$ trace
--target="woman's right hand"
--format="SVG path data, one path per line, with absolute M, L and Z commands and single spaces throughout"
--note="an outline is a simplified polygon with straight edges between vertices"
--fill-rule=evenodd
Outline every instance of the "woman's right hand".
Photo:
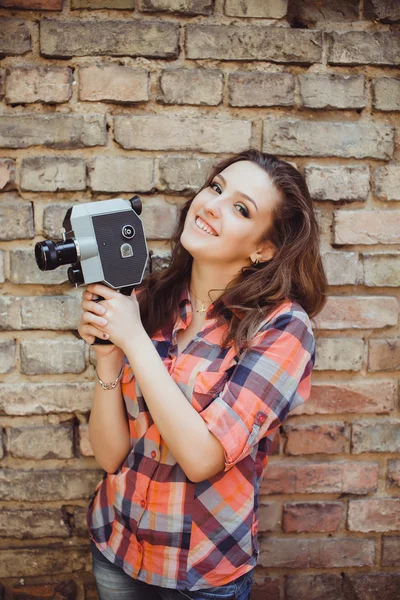
M 82 339 L 91 346 L 95 341 L 95 337 L 103 339 L 104 331 L 97 328 L 96 325 L 104 326 L 105 320 L 103 316 L 104 308 L 101 303 L 92 301 L 95 295 L 86 290 L 82 294 L 82 299 L 81 306 L 84 312 L 81 317 L 78 331 Z M 96 344 L 94 347 L 97 357 L 105 357 L 110 355 L 114 352 L 118 352 L 122 353 L 122 350 L 113 344 Z

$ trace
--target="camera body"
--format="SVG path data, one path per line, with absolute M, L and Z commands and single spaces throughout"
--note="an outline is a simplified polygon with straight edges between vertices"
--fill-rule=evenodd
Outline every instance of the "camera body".
M 43 271 L 53 270 L 59 266 L 69 264 L 68 279 L 75 286 L 101 283 L 119 291 L 126 295 L 130 295 L 133 289 L 142 282 L 148 258 L 148 250 L 142 221 L 139 216 L 143 207 L 139 195 L 127 200 L 120 198 L 77 204 L 67 210 L 61 229 L 62 241 L 58 242 L 47 240 L 35 244 L 35 256 L 38 267 Z M 111 343 L 111 342 L 97 338 L 95 343 Z M 104 299 L 100 296 L 97 301 Z

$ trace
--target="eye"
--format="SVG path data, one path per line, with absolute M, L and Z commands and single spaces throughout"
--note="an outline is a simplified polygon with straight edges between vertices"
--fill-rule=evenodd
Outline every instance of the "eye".
M 250 215 L 248 210 L 246 206 L 242 204 L 238 203 L 236 203 L 235 206 L 238 206 L 244 212 L 241 212 L 242 215 L 247 218 L 250 218 Z
M 217 183 L 216 182 L 212 182 L 210 185 L 211 188 L 216 185 L 217 187 L 218 185 L 218 187 L 222 192 L 222 190 L 221 186 Z

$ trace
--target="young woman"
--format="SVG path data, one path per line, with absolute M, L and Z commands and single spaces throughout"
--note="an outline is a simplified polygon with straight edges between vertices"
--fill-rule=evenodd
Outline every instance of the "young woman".
M 171 265 L 162 272 L 149 275 L 135 293 L 127 297 L 101 284 L 89 285 L 83 295 L 80 335 L 90 345 L 96 336 L 110 339 L 115 346 L 95 346 L 97 358 L 96 386 L 88 430 L 95 457 L 105 472 L 90 502 L 87 519 L 92 545 L 93 568 L 100 600 L 249 599 L 253 570 L 258 560 L 258 493 L 274 435 L 290 411 L 309 397 L 311 374 L 315 359 L 315 341 L 310 319 L 321 311 L 326 301 L 327 284 L 319 251 L 319 232 L 306 182 L 293 166 L 268 154 L 251 149 L 219 162 L 201 190 L 183 206 L 174 236 Z M 105 298 L 97 304 L 92 300 L 97 294 Z

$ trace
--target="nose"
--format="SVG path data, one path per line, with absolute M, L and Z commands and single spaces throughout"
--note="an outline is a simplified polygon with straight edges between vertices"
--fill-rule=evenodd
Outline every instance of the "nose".
M 205 212 L 212 215 L 213 217 L 218 218 L 220 215 L 220 203 L 219 198 L 211 198 L 206 202 L 204 206 Z

